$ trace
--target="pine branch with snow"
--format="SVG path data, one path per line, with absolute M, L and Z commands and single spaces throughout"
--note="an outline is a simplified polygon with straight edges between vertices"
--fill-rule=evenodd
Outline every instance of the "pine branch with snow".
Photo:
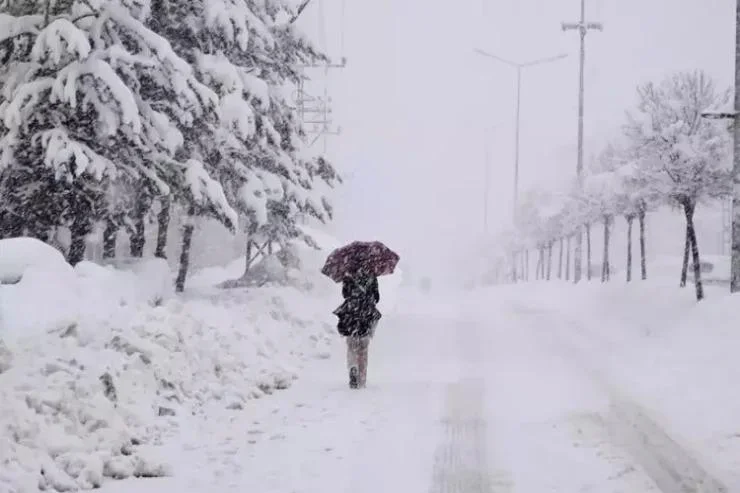
M 334 186 L 336 173 L 326 161 L 322 159 L 321 173 L 306 172 L 306 168 L 313 167 L 317 157 L 309 153 L 302 141 L 303 131 L 292 107 L 295 88 L 300 72 L 299 64 L 320 60 L 324 58 L 293 26 L 283 23 L 291 6 L 277 1 L 255 2 L 243 0 L 194 1 L 158 0 L 152 3 L 151 28 L 173 40 L 177 54 L 193 62 L 200 79 L 221 97 L 221 127 L 217 137 L 214 159 L 221 168 L 208 170 L 222 185 L 228 201 L 245 221 L 247 230 L 267 236 L 276 235 L 273 239 L 282 243 L 294 239 L 295 222 L 299 214 L 307 214 L 323 221 L 332 215 L 328 190 L 320 187 L 318 182 Z
M 28 35 L 32 45 L 5 67 L 1 75 L 2 93 L 0 102 L 2 173 L 10 178 L 2 182 L 15 188 L 12 193 L 19 194 L 19 188 L 45 189 L 46 203 L 72 188 L 97 203 L 118 194 L 111 189 L 132 182 L 139 183 L 152 196 L 169 194 L 172 186 L 185 181 L 187 151 L 183 129 L 197 129 L 202 140 L 208 140 L 207 129 L 215 126 L 219 98 L 198 81 L 190 65 L 175 54 L 168 42 L 147 28 L 140 18 L 148 12 L 146 4 L 109 2 L 71 2 L 64 11 L 54 12 L 47 25 Z M 51 214 L 43 220 L 46 228 L 73 222 L 78 214 L 88 214 L 87 221 L 120 219 L 119 206 L 98 204 L 97 211 L 66 210 L 62 215 Z M 27 17 L 15 18 L 18 32 L 26 23 Z M 48 170 L 55 180 L 40 179 L 43 170 Z M 96 189 L 96 197 L 89 194 L 89 189 Z M 31 17 L 38 21 L 41 14 Z

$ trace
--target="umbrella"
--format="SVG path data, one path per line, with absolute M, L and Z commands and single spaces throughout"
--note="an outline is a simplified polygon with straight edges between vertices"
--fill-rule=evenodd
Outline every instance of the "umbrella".
M 379 241 L 372 242 L 365 242 L 357 241 L 336 249 L 329 255 L 321 272 L 336 282 L 341 282 L 344 277 L 353 275 L 362 269 L 375 276 L 391 275 L 401 257 Z

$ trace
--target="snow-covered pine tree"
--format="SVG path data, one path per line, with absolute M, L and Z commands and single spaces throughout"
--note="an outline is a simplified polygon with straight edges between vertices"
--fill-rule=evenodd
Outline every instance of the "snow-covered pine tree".
M 199 154 L 187 146 L 180 128 L 195 127 L 206 140 L 219 102 L 217 95 L 196 80 L 191 67 L 173 52 L 168 42 L 147 28 L 143 22 L 149 13 L 147 2 L 89 1 L 47 1 L 13 3 L 13 14 L 2 14 L 0 41 L 6 61 L 0 73 L 1 100 L 0 168 L 3 216 L 20 218 L 20 225 L 13 233 L 42 232 L 59 225 L 69 226 L 74 240 L 69 256 L 72 263 L 82 260 L 85 235 L 91 232 L 93 221 L 104 220 L 114 229 L 131 205 L 140 202 L 147 188 L 161 195 L 169 194 L 195 212 L 209 213 L 229 224 L 236 224 L 236 214 L 227 203 L 221 186 L 206 173 Z
M 686 263 L 689 248 L 693 259 L 696 294 L 698 301 L 704 297 L 701 279 L 700 260 L 693 220 L 695 209 L 701 201 L 729 195 L 731 181 L 729 173 L 730 133 L 716 124 L 703 118 L 700 114 L 708 109 L 722 106 L 729 100 L 730 90 L 718 92 L 712 79 L 701 71 L 676 74 L 664 80 L 660 84 L 648 83 L 638 88 L 638 105 L 636 111 L 630 115 L 625 130 L 643 173 L 650 177 L 648 185 L 668 202 L 678 206 L 683 210 L 686 220 Z
M 172 40 L 176 51 L 195 66 L 200 79 L 221 96 L 221 128 L 213 150 L 214 159 L 222 163 L 217 178 L 224 188 L 227 197 L 242 217 L 249 235 L 259 235 L 282 244 L 303 236 L 295 221 L 302 214 L 325 220 L 331 217 L 331 208 L 325 188 L 338 182 L 338 175 L 324 158 L 311 155 L 303 142 L 301 124 L 296 118 L 291 101 L 299 75 L 299 64 L 317 61 L 322 57 L 289 21 L 292 13 L 290 7 L 281 1 L 211 0 L 152 0 L 151 28 Z

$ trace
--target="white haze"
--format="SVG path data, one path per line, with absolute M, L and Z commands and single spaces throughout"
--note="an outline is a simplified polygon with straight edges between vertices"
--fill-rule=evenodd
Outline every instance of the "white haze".
M 344 47 L 342 51 L 342 0 L 314 0 L 301 22 L 310 33 L 317 34 L 332 57 L 348 56 L 347 68 L 330 74 L 329 83 L 334 101 L 335 121 L 344 127 L 343 135 L 328 140 L 328 151 L 347 178 L 337 203 L 337 229 L 344 237 L 379 238 L 398 248 L 407 264 L 431 273 L 457 263 L 483 235 L 484 134 L 491 153 L 489 232 L 506 225 L 511 213 L 514 144 L 515 70 L 472 53 L 477 46 L 507 58 L 522 61 L 564 53 L 571 55 L 566 60 L 525 70 L 522 83 L 521 190 L 536 185 L 557 186 L 574 177 L 576 151 L 578 37 L 575 32 L 562 33 L 559 22 L 578 20 L 579 0 L 467 0 L 455 2 L 436 0 L 345 0 Z M 597 152 L 605 141 L 618 133 L 626 111 L 634 104 L 634 87 L 640 82 L 660 78 L 676 70 L 704 69 L 723 86 L 730 83 L 733 64 L 734 0 L 588 0 L 587 18 L 604 22 L 605 32 L 592 32 L 587 39 L 586 155 Z

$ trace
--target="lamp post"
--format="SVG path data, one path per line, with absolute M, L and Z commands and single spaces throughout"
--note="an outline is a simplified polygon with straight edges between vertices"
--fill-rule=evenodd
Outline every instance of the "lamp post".
M 513 213 L 516 214 L 516 209 L 518 205 L 519 181 L 519 166 L 520 144 L 520 111 L 522 70 L 525 68 L 556 61 L 566 58 L 568 54 L 561 54 L 556 56 L 539 59 L 522 63 L 515 62 L 498 56 L 483 50 L 475 49 L 475 52 L 483 56 L 493 59 L 510 66 L 516 69 L 516 103 L 515 126 L 515 150 L 514 171 L 513 194 Z

